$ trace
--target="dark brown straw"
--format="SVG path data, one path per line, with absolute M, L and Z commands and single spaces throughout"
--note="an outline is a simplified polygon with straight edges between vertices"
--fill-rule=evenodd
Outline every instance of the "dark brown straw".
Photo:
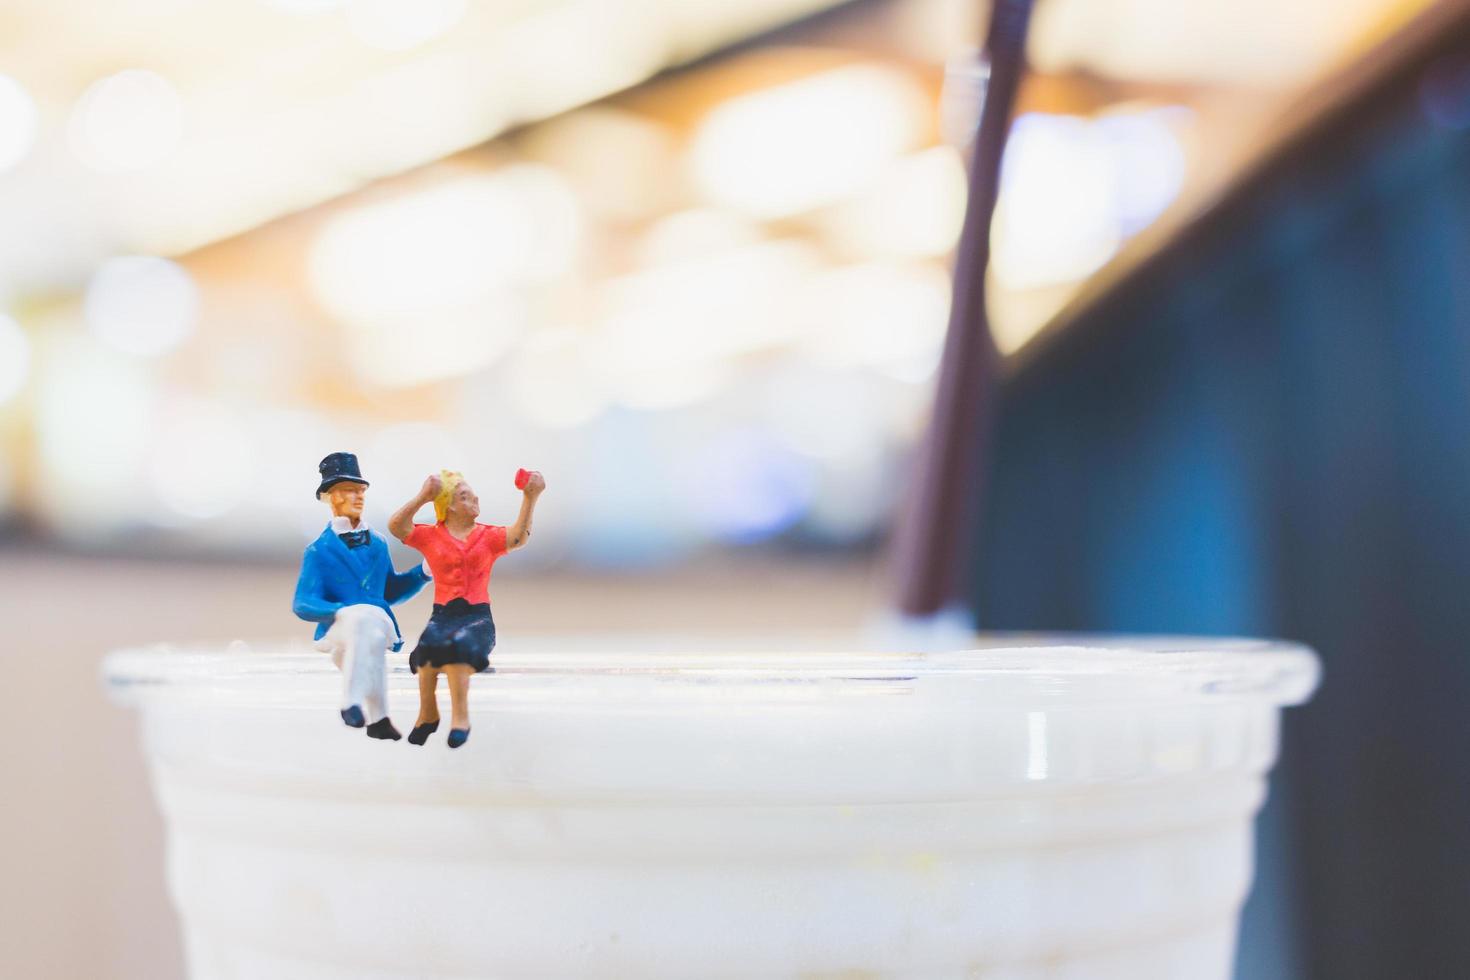
M 1025 44 L 1033 0 L 996 0 L 990 10 L 986 47 L 990 71 L 970 169 L 967 207 L 954 268 L 953 297 L 932 418 L 898 530 L 894 555 L 899 577 L 898 606 L 903 613 L 918 615 L 933 613 L 957 603 L 968 604 L 969 545 L 973 540 L 998 356 L 991 334 L 986 309 L 985 277 L 990 258 L 990 230 L 997 199 L 1001 162 L 1017 91 L 1024 72 Z

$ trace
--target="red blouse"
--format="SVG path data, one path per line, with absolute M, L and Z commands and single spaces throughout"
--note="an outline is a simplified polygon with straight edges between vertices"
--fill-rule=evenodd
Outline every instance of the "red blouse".
M 488 584 L 495 560 L 507 551 L 507 531 L 505 527 L 477 523 L 466 540 L 462 542 L 449 532 L 443 523 L 433 525 L 415 524 L 405 543 L 425 555 L 433 578 L 436 604 L 444 604 L 461 597 L 471 604 L 489 603 Z

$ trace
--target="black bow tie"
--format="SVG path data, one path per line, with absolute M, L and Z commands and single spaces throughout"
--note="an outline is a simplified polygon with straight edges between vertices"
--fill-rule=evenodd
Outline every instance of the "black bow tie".
M 339 537 L 346 545 L 350 550 L 358 547 L 367 545 L 369 542 L 369 530 L 359 530 L 357 531 L 339 533 Z

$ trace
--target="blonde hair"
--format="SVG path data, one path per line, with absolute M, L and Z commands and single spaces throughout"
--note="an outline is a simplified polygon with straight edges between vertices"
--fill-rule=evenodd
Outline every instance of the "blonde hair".
M 441 470 L 441 487 L 433 501 L 436 518 L 438 522 L 442 523 L 446 520 L 451 500 L 456 489 L 463 480 L 462 473 L 457 471 Z

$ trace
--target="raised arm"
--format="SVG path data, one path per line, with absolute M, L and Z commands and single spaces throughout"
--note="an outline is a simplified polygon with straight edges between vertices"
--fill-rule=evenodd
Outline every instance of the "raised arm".
M 532 471 L 523 492 L 523 500 L 516 522 L 507 528 L 506 541 L 507 551 L 512 551 L 524 546 L 531 535 L 534 510 L 538 498 L 545 488 L 545 482 L 541 473 Z
M 390 518 L 388 524 L 389 531 L 401 541 L 406 542 L 413 529 L 413 518 L 420 508 L 433 500 L 438 493 L 441 486 L 441 479 L 436 473 L 427 477 L 418 493 L 395 512 Z

